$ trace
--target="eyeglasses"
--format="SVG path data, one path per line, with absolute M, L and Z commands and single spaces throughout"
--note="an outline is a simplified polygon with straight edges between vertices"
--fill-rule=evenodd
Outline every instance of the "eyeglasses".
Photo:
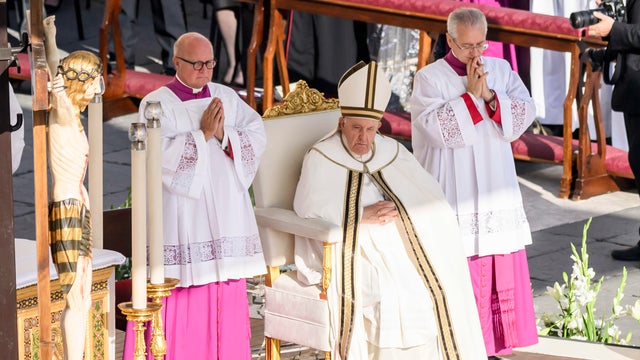
M 457 47 L 461 50 L 466 51 L 470 51 L 476 49 L 481 51 L 485 51 L 489 46 L 490 45 L 486 41 L 475 45 L 469 44 L 465 44 L 461 45 L 457 43 L 457 42 L 453 37 L 452 40 Z
M 178 56 L 175 57 L 183 61 L 192 65 L 194 70 L 198 71 L 202 69 L 204 65 L 208 70 L 213 69 L 216 64 L 217 63 L 215 59 L 209 60 L 205 62 L 201 61 L 190 61 Z

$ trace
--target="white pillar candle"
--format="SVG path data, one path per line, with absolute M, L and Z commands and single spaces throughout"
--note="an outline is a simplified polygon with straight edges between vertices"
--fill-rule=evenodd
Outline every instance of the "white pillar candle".
M 89 152 L 89 161 L 88 168 L 89 176 L 88 180 L 89 190 L 89 199 L 91 215 L 93 247 L 99 248 L 103 248 L 103 119 L 102 96 L 97 94 L 88 106 L 88 126 Z
M 144 123 L 132 123 L 129 132 L 129 138 L 132 142 L 131 149 L 131 188 L 132 200 L 131 204 L 132 224 L 132 298 L 133 308 L 138 309 L 143 309 L 147 307 L 147 280 L 146 257 L 146 235 L 147 231 L 146 208 L 146 150 L 145 146 L 146 134 L 146 128 Z
M 160 122 L 161 110 L 160 103 L 155 101 L 149 101 L 145 108 L 145 117 L 147 121 L 148 147 L 147 154 L 148 196 L 148 214 L 149 218 L 148 235 L 149 252 L 150 274 L 150 282 L 153 284 L 163 284 L 165 275 L 164 272 L 164 264 L 163 219 L 162 183 L 161 174 L 162 169 L 161 158 L 161 128 Z

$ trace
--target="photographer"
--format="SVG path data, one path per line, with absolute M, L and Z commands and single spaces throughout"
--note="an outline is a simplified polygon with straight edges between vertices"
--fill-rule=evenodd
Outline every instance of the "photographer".
M 640 0 L 627 0 L 627 23 L 617 21 L 599 12 L 594 12 L 594 16 L 601 21 L 588 27 L 588 35 L 603 37 L 608 43 L 608 50 L 614 57 L 619 54 L 616 66 L 620 68 L 620 76 L 614 87 L 611 104 L 614 110 L 623 112 L 629 148 L 628 160 L 635 178 L 636 189 L 640 190 L 640 109 L 637 105 L 637 100 L 633 98 L 640 90 Z M 640 260 L 640 241 L 634 246 L 624 250 L 613 250 L 611 256 L 616 260 L 636 261 Z

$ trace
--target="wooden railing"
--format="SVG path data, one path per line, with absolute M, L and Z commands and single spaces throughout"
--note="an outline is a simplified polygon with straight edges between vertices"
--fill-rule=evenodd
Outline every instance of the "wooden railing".
M 581 162 L 582 169 L 578 169 L 574 177 L 572 170 L 574 156 L 571 145 L 572 131 L 572 109 L 576 102 L 576 96 L 584 90 L 579 88 L 580 66 L 580 45 L 601 47 L 606 44 L 599 39 L 583 37 L 580 31 L 572 28 L 568 19 L 562 17 L 536 14 L 526 11 L 514 9 L 471 4 L 448 0 L 424 0 L 420 1 L 380 0 L 269 0 L 269 34 L 264 55 L 263 70 L 264 93 L 262 103 L 262 111 L 272 106 L 273 100 L 274 76 L 273 72 L 274 58 L 277 65 L 284 94 L 289 92 L 289 80 L 283 46 L 284 36 L 284 22 L 281 10 L 292 10 L 415 29 L 421 30 L 420 46 L 418 66 L 425 65 L 433 47 L 433 40 L 427 33 L 446 33 L 446 22 L 448 14 L 459 7 L 477 7 L 486 15 L 488 23 L 487 39 L 528 47 L 534 47 L 571 53 L 570 76 L 567 94 L 564 101 L 563 172 L 560 182 L 559 198 L 568 198 L 576 179 L 587 185 L 590 177 L 604 178 L 607 171 L 589 169 L 589 163 Z M 264 4 L 262 0 L 256 0 L 256 18 L 253 41 L 248 51 L 249 61 L 257 55 L 261 37 Z M 611 180 L 601 183 L 589 193 L 594 194 L 617 190 L 615 183 Z M 255 84 L 255 79 L 249 62 L 247 85 Z M 248 86 L 248 98 L 250 105 L 255 106 L 253 87 Z M 592 89 L 595 77 L 589 76 L 583 89 Z M 598 95 L 592 92 L 582 100 L 587 103 Z M 591 152 L 591 147 L 582 149 L 581 159 Z M 585 198 L 579 194 L 576 198 Z

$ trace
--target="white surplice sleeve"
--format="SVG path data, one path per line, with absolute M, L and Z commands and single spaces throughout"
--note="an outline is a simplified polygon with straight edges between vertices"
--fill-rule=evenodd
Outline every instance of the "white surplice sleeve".
M 231 97 L 228 101 L 226 98 L 224 103 L 225 119 L 225 135 L 227 136 L 233 152 L 234 165 L 238 178 L 245 188 L 248 189 L 254 178 L 258 168 L 261 158 L 266 146 L 266 137 L 264 129 L 263 121 L 260 115 L 239 98 L 235 98 Z
M 414 82 L 413 93 L 411 99 L 412 132 L 418 133 L 431 147 L 446 148 L 459 148 L 471 145 L 476 141 L 477 135 L 470 113 L 464 100 L 461 95 L 466 92 L 464 86 L 453 72 L 449 80 L 440 72 L 424 70 L 431 70 L 426 68 L 417 73 Z
M 200 117 L 207 103 L 201 102 L 196 108 L 186 108 L 182 102 L 167 88 L 160 88 L 143 99 L 139 107 L 139 114 L 138 121 L 145 123 L 144 111 L 147 101 L 160 101 L 162 109 L 162 115 L 160 120 L 162 135 L 162 177 L 163 187 L 170 192 L 180 196 L 196 199 L 201 196 L 204 184 L 207 178 L 207 166 L 209 153 L 208 146 L 203 133 L 199 128 Z
M 162 135 L 162 175 L 164 188 L 175 194 L 195 199 L 201 196 L 206 180 L 214 169 L 210 169 L 212 151 L 224 151 L 218 146 L 211 146 L 211 141 L 207 143 L 200 128 L 200 119 L 211 99 L 192 100 L 188 102 L 181 102 L 166 89 L 161 87 L 162 91 L 152 93 L 153 96 L 144 99 L 140 106 L 140 121 L 144 121 L 143 110 L 147 100 L 160 100 L 163 109 L 161 121 Z M 255 175 L 266 144 L 266 138 L 261 116 L 240 99 L 232 90 L 210 87 L 213 97 L 220 97 L 223 103 L 225 118 L 225 135 L 233 151 L 234 169 L 241 184 L 248 190 Z
M 473 106 L 482 116 L 484 121 L 491 121 L 494 129 L 505 142 L 510 142 L 516 139 L 525 131 L 535 118 L 535 107 L 532 99 L 519 76 L 510 67 L 509 63 L 501 59 L 485 58 L 485 68 L 489 73 L 488 86 L 495 91 L 500 109 L 500 125 L 491 120 L 482 99 L 473 99 L 473 104 L 467 104 L 462 96 L 466 90 L 466 79 L 453 73 L 444 60 L 437 62 L 423 69 L 416 74 L 411 102 L 412 130 L 431 147 L 442 148 L 459 148 L 472 145 L 484 138 L 474 125 L 468 106 Z
M 208 148 L 201 130 L 195 130 L 184 133 L 177 134 L 172 137 L 163 137 L 162 146 L 163 155 L 162 158 L 162 173 L 163 183 L 166 188 L 177 195 L 188 197 L 195 199 L 201 195 L 204 184 L 204 180 L 207 179 L 206 172 L 206 165 L 208 162 Z
M 524 84 L 518 74 L 513 71 L 507 63 L 497 62 L 498 68 L 494 71 L 498 74 L 503 75 L 498 77 L 499 81 L 494 81 L 494 84 L 490 84 L 496 93 L 500 108 L 502 131 L 501 135 L 505 141 L 510 142 L 515 140 L 523 134 L 535 119 L 536 112 L 534 102 Z

